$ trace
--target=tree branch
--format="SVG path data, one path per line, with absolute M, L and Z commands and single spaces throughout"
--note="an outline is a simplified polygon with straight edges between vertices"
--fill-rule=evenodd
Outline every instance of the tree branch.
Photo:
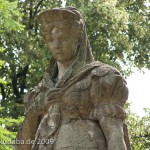
M 40 6 L 43 1 L 44 0 L 40 0 L 36 6 L 35 9 L 33 16 L 33 17 L 37 14 L 39 6 Z
M 2 100 L 4 100 L 6 96 L 4 88 L 4 86 L 1 82 L 0 84 L 2 97 Z
M 29 29 L 32 29 L 32 24 L 33 12 L 32 13 L 33 4 L 32 0 L 30 0 L 30 6 L 29 17 L 29 21 L 28 25 Z
M 29 65 L 26 65 L 19 73 L 18 71 L 17 78 L 19 78 L 19 83 L 20 93 L 19 91 L 20 97 L 23 93 L 24 95 L 24 90 L 26 86 L 26 77 L 29 67 Z

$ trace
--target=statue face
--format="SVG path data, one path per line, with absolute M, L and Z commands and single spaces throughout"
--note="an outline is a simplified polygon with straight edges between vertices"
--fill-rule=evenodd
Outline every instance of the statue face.
M 55 59 L 61 63 L 65 63 L 70 61 L 76 56 L 77 46 L 78 39 L 76 35 L 74 35 L 72 31 L 69 30 L 69 31 L 64 28 L 53 28 L 53 31 L 52 29 L 50 36 L 49 34 L 47 39 L 46 39 L 48 47 L 50 50 L 50 51 Z

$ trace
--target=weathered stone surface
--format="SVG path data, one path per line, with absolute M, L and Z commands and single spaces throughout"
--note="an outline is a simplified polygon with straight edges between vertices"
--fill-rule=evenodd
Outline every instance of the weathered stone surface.
M 42 80 L 36 87 L 25 95 L 24 99 L 26 110 L 26 116 L 21 128 L 17 136 L 17 140 L 24 140 L 24 142 L 33 140 L 31 144 L 24 144 L 16 145 L 16 150 L 130 150 L 129 138 L 127 128 L 124 122 L 125 116 L 126 116 L 123 107 L 128 97 L 128 89 L 126 86 L 126 82 L 121 75 L 118 70 L 108 65 L 94 60 L 86 32 L 85 24 L 81 15 L 74 7 L 67 7 L 66 8 L 62 8 L 47 10 L 39 14 L 39 21 L 41 25 L 41 34 L 45 41 L 53 56 Z

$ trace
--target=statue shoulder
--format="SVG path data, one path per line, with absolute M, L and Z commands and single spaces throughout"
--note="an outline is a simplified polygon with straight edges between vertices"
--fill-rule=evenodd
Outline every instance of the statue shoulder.
M 91 71 L 92 75 L 92 79 L 91 90 L 90 89 L 92 99 L 97 103 L 119 103 L 120 105 L 124 105 L 128 97 L 128 91 L 127 84 L 125 80 L 118 70 L 115 68 L 106 64 L 104 64 L 100 66 Z
M 121 75 L 119 71 L 113 67 L 112 67 L 108 65 L 101 65 L 93 70 L 91 73 L 93 74 L 90 88 L 90 92 L 91 100 L 93 103 L 93 109 L 91 113 L 91 118 L 98 119 L 102 117 L 102 116 L 119 118 L 124 120 L 125 116 L 125 112 L 123 108 L 124 105 L 127 100 L 128 96 L 128 91 L 127 84 L 125 80 Z
M 120 72 L 115 68 L 107 64 L 105 64 L 101 63 L 99 67 L 98 67 L 93 70 L 92 69 L 92 74 L 95 76 L 99 76 L 100 77 L 110 74 L 117 73 L 115 74 L 120 74 Z

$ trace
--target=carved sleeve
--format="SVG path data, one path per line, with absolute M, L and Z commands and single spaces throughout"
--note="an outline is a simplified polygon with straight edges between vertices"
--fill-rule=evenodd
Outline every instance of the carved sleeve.
M 40 82 L 38 86 L 31 90 L 27 93 L 26 94 L 24 98 L 25 107 L 26 111 L 25 113 L 26 113 L 24 121 L 17 135 L 16 139 L 21 141 L 21 140 L 25 142 L 28 140 L 34 140 L 35 138 L 35 134 L 42 117 L 45 114 L 46 108 L 45 109 L 46 104 L 42 101 L 44 101 L 45 95 L 49 88 L 46 83 L 46 79 Z M 16 150 L 31 150 L 31 148 L 32 144 L 16 144 L 15 147 Z
M 38 103 L 43 100 L 46 94 L 46 93 L 50 88 L 50 86 L 53 86 L 53 82 L 49 79 L 49 74 L 47 73 L 46 72 L 42 80 L 38 85 L 39 86 L 36 86 L 28 92 L 25 94 L 24 99 L 25 109 L 25 113 L 27 113 L 28 109 L 32 107 L 32 104 L 34 108 L 35 103 Z
M 93 77 L 90 91 L 91 95 L 91 98 L 93 102 L 94 107 L 92 111 L 91 112 L 91 116 L 95 119 L 99 119 L 103 116 L 106 116 L 124 119 L 125 117 L 125 112 L 123 108 L 124 105 L 128 97 L 128 89 L 126 86 L 126 82 L 123 78 L 118 71 L 114 70 L 109 70 L 102 76 L 98 76 L 100 75 L 96 73 Z

